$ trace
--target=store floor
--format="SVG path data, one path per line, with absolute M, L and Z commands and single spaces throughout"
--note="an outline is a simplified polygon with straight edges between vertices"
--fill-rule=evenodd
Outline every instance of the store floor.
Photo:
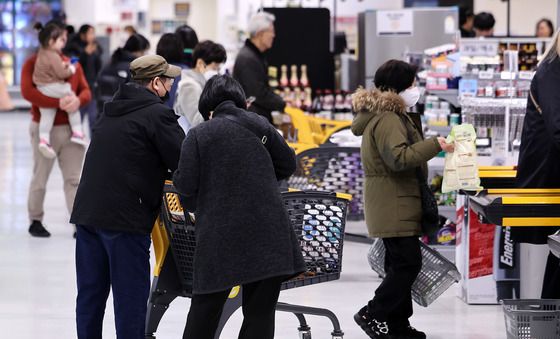
M 35 338 L 50 339 L 75 338 L 75 322 L 74 313 L 76 290 L 75 281 L 73 228 L 67 223 L 68 215 L 65 206 L 60 172 L 56 165 L 48 185 L 45 222 L 52 234 L 50 239 L 31 238 L 26 231 L 28 226 L 26 202 L 32 164 L 28 132 L 30 117 L 27 113 L 0 113 L 0 325 L 2 338 L 20 339 Z M 352 320 L 352 316 L 372 295 L 380 281 L 369 268 L 366 259 L 367 245 L 346 242 L 344 249 L 342 278 L 338 281 L 281 292 L 280 301 L 330 309 L 339 317 L 346 339 L 367 338 Z M 486 339 L 505 338 L 505 327 L 501 308 L 495 305 L 477 306 L 468 306 L 455 297 L 456 284 L 427 309 L 415 305 L 415 314 L 412 320 L 413 326 L 427 332 L 430 339 Z M 173 303 L 164 317 L 157 333 L 157 338 L 181 338 L 190 300 L 178 299 Z M 276 338 L 296 339 L 298 323 L 293 315 L 278 312 Z M 308 320 L 315 339 L 330 339 L 331 325 L 326 319 L 309 316 Z M 224 330 L 222 338 L 235 338 L 241 323 L 241 312 L 237 312 Z M 105 338 L 114 338 L 113 311 L 109 301 L 105 321 Z M 360 226 L 352 225 L 354 230 Z

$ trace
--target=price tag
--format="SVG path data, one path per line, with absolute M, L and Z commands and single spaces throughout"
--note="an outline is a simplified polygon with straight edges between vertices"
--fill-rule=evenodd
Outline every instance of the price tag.
M 526 80 L 532 80 L 532 79 L 534 76 L 535 72 L 527 71 L 520 71 L 519 74 L 519 79 Z
M 500 73 L 500 78 L 503 80 L 515 80 L 516 76 L 516 74 L 512 72 L 510 72 L 504 71 Z
M 493 70 L 488 70 L 486 71 L 479 71 L 478 75 L 479 79 L 486 80 L 490 80 L 494 78 L 494 74 Z

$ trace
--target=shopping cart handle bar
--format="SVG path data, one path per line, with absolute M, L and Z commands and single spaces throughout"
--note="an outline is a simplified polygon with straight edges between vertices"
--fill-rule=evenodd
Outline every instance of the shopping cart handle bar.
M 350 201 L 352 200 L 352 196 L 351 194 L 336 192 L 321 191 L 311 190 L 301 190 L 292 188 L 288 188 L 288 191 L 283 193 L 295 193 L 312 194 L 316 195 L 319 194 L 327 196 L 331 196 L 334 195 L 338 198 L 343 199 Z

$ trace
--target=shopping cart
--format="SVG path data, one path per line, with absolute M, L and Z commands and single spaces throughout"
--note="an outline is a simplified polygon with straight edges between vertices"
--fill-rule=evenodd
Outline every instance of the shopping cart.
M 348 216 L 348 220 L 363 220 L 364 216 L 364 206 L 363 191 L 364 173 L 362 167 L 359 147 L 351 147 L 325 146 L 324 147 L 308 148 L 303 150 L 297 154 L 297 167 L 296 171 L 288 180 L 289 187 L 305 190 L 313 190 L 343 192 L 352 195 L 352 200 L 349 205 Z
M 422 256 L 422 268 L 415 281 L 412 287 L 412 299 L 419 305 L 426 307 L 434 301 L 453 284 L 460 281 L 461 276 L 456 266 L 435 250 L 426 245 L 419 240 Z M 369 250 L 368 257 L 368 261 L 372 269 L 382 277 L 386 276 L 384 267 L 385 259 L 385 250 L 382 239 L 377 239 Z
M 296 135 L 294 137 L 298 143 L 311 144 L 315 144 L 320 145 L 326 143 L 333 134 L 345 129 L 351 128 L 351 121 L 340 121 L 320 118 L 308 115 L 305 114 L 302 110 L 288 106 L 285 111 L 290 117 Z
M 311 285 L 339 279 L 341 274 L 345 224 L 349 195 L 312 191 L 292 191 L 281 194 L 291 222 L 298 237 L 307 268 L 306 272 L 282 284 L 282 290 Z M 145 339 L 153 339 L 158 326 L 169 305 L 176 297 L 192 297 L 193 267 L 193 257 L 196 246 L 195 233 L 195 225 L 187 213 L 187 219 L 178 196 L 170 182 L 166 182 L 164 190 L 162 210 L 152 233 L 156 259 L 153 281 L 149 301 L 145 332 Z M 299 321 L 298 329 L 300 338 L 311 339 L 311 330 L 304 315 L 314 315 L 327 317 L 333 324 L 332 339 L 344 338 L 337 316 L 330 310 L 278 302 L 276 310 L 293 313 Z M 224 308 L 216 336 L 218 339 L 224 326 L 233 313 L 241 306 L 241 288 L 235 286 L 232 290 Z
M 538 299 L 516 300 L 506 299 L 502 301 L 506 326 L 507 339 L 556 339 L 560 338 L 560 300 Z

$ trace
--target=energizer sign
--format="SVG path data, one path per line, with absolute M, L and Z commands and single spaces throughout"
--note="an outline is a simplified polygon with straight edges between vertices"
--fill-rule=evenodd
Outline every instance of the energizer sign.
M 511 227 L 502 227 L 502 233 L 500 245 L 500 266 L 506 266 L 510 268 L 514 268 L 514 244 L 511 238 Z

